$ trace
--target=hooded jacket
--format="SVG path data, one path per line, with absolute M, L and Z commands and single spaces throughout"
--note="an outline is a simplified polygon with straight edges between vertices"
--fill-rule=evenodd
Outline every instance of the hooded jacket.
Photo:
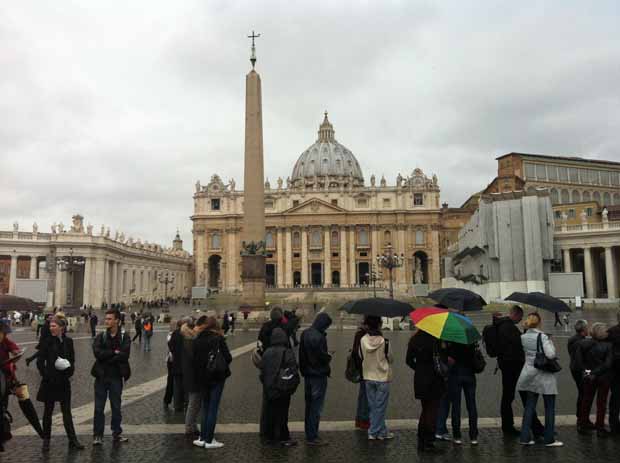
M 219 349 L 229 366 L 232 361 L 232 357 L 229 350 L 224 337 L 218 333 L 208 330 L 204 330 L 193 340 L 193 362 L 195 378 L 199 388 L 202 391 L 208 390 L 213 384 L 225 381 L 231 374 L 229 367 L 220 377 L 215 378 L 209 376 L 207 372 L 207 366 L 209 359 L 210 353 Z
M 332 358 L 328 351 L 327 345 L 326 332 L 327 328 L 331 325 L 332 321 L 327 313 L 322 312 L 317 315 L 311 327 L 303 332 L 300 339 L 299 356 L 300 369 L 301 373 L 304 377 L 329 377 L 331 373 L 330 364 Z
M 196 336 L 195 332 L 186 323 L 180 328 L 180 332 L 182 339 L 182 350 L 181 365 L 184 391 L 188 393 L 193 392 L 199 392 L 199 388 L 195 376 L 195 370 L 193 364 L 193 343 Z
M 270 393 L 273 389 L 278 374 L 281 368 L 290 368 L 297 369 L 297 362 L 294 352 L 289 346 L 289 341 L 286 332 L 281 328 L 275 328 L 272 333 L 271 338 L 271 343 L 270 347 L 266 349 L 259 364 L 261 372 L 260 379 L 263 385 L 263 389 L 266 396 L 270 397 Z
M 392 373 L 391 369 L 392 357 L 389 348 L 389 342 L 382 336 L 380 332 L 374 332 L 370 331 L 361 338 L 362 365 L 363 377 L 366 381 L 391 382 Z

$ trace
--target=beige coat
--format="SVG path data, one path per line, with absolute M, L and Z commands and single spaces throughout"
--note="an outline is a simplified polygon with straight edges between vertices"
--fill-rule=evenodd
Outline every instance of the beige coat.
M 392 378 L 392 371 L 391 364 L 393 360 L 390 349 L 386 349 L 386 339 L 379 335 L 375 336 L 366 335 L 361 338 L 361 350 L 363 361 L 362 363 L 363 377 L 365 381 L 390 382 Z

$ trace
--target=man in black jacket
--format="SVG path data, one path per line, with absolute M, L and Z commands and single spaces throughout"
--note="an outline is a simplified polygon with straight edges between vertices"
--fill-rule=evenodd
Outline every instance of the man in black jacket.
M 521 341 L 521 332 L 516 325 L 523 319 L 523 309 L 516 305 L 511 308 L 508 316 L 497 318 L 493 321 L 497 330 L 498 366 L 502 374 L 502 389 L 501 408 L 502 428 L 503 434 L 519 437 L 520 433 L 514 426 L 514 417 L 512 409 L 512 403 L 515 397 L 516 387 L 521 371 L 525 362 L 525 356 Z M 535 414 L 532 423 L 532 433 L 536 439 L 544 434 L 544 427 Z M 526 392 L 519 392 L 524 406 L 526 402 Z
M 271 336 L 274 329 L 280 327 L 286 332 L 286 327 L 283 321 L 283 311 L 278 307 L 274 307 L 270 312 L 270 320 L 264 323 L 259 331 L 258 340 L 261 344 L 263 352 L 270 346 L 271 342 Z
M 325 443 L 318 438 L 320 416 L 325 398 L 327 386 L 327 380 L 331 372 L 330 367 L 331 357 L 327 347 L 326 330 L 333 322 L 327 313 L 321 312 L 316 317 L 311 327 L 303 332 L 301 336 L 299 351 L 300 371 L 304 377 L 305 391 L 305 431 L 307 443 L 311 445 L 321 445 Z
M 111 424 L 114 442 L 126 442 L 128 439 L 122 435 L 121 420 L 121 400 L 123 384 L 130 376 L 129 360 L 131 343 L 130 337 L 120 330 L 120 313 L 116 310 L 110 309 L 105 312 L 105 321 L 106 331 L 98 334 L 93 342 L 93 350 L 96 361 L 90 373 L 95 377 L 95 385 L 94 437 L 93 445 L 102 445 L 105 423 L 105 416 L 104 411 L 106 402 L 109 396 L 112 413 Z
M 615 434 L 620 434 L 620 310 L 617 315 L 618 324 L 608 329 L 608 336 L 607 341 L 611 343 L 613 347 L 613 353 L 614 359 L 612 371 L 611 388 L 611 395 L 609 407 L 609 420 L 611 431 Z
M 570 361 L 570 370 L 578 391 L 576 406 L 576 415 L 579 420 L 583 392 L 583 372 L 576 363 L 576 353 L 579 342 L 587 338 L 588 334 L 588 324 L 586 320 L 577 320 L 574 326 L 575 334 L 568 340 L 567 345 Z M 588 428 L 595 428 L 592 422 L 585 424 Z

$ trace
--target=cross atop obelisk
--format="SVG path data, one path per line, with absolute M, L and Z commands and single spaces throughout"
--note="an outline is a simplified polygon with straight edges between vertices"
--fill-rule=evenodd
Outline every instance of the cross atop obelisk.
M 250 60 L 252 64 L 252 67 L 254 70 L 256 59 L 255 38 L 259 38 L 261 34 L 256 34 L 254 30 L 253 30 L 251 35 L 247 37 L 252 39 L 251 53 L 251 57 Z

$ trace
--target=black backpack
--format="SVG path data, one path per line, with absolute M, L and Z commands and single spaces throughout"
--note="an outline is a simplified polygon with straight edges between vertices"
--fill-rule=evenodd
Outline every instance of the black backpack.
M 483 342 L 487 353 L 489 357 L 496 358 L 499 354 L 499 333 L 498 326 L 494 323 L 484 327 L 482 335 Z
M 220 344 L 218 339 L 218 343 L 216 347 L 210 351 L 207 360 L 206 369 L 207 377 L 212 380 L 219 380 L 225 378 L 228 368 L 228 364 L 222 353 L 220 349 Z
M 278 372 L 275 381 L 269 394 L 270 399 L 275 399 L 289 395 L 291 395 L 295 393 L 300 383 L 300 376 L 296 365 L 287 367 L 283 365 L 286 354 L 286 348 L 283 352 Z

